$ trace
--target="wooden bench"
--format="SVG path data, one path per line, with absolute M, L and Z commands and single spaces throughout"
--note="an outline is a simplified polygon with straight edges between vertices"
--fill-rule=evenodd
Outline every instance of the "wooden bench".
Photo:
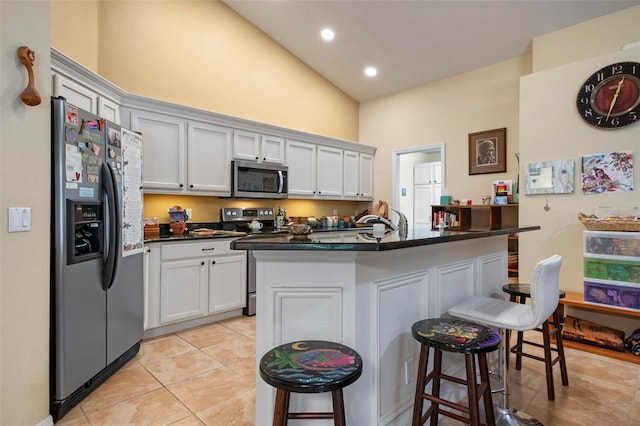
M 579 292 L 573 292 L 567 291 L 565 298 L 559 299 L 560 309 L 560 314 L 563 321 L 565 317 L 563 307 L 566 306 L 603 313 L 625 316 L 632 318 L 640 319 L 640 311 L 634 311 L 618 308 L 614 306 L 602 305 L 585 302 L 583 294 Z M 602 347 L 595 346 L 566 339 L 563 338 L 564 348 L 572 348 L 624 361 L 640 364 L 640 356 L 633 355 L 628 349 L 622 352 Z

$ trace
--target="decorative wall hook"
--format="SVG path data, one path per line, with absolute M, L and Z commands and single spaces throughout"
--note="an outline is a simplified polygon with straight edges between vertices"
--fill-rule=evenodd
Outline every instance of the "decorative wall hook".
M 35 60 L 35 52 L 27 46 L 20 46 L 18 50 L 18 55 L 22 64 L 26 67 L 28 74 L 28 84 L 24 91 L 21 94 L 21 99 L 26 105 L 33 106 L 38 106 L 41 102 L 41 98 L 35 86 L 34 75 L 32 67 L 33 67 Z

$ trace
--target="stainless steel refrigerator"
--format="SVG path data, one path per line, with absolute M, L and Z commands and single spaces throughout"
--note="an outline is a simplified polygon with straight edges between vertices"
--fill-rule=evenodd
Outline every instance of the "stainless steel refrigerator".
M 64 98 L 52 98 L 51 298 L 50 385 L 51 413 L 55 421 L 65 414 L 137 353 L 143 336 L 143 259 L 142 136 L 65 102 Z

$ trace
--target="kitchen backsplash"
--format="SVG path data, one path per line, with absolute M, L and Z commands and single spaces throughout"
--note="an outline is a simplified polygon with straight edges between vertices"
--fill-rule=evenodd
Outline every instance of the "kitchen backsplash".
M 192 215 L 188 222 L 220 222 L 220 209 L 232 207 L 242 208 L 261 207 L 272 207 L 277 211 L 278 206 L 286 209 L 288 216 L 314 216 L 319 217 L 333 215 L 335 209 L 340 216 L 351 216 L 356 212 L 361 212 L 366 209 L 371 209 L 371 202 L 323 200 L 303 200 L 297 199 L 275 200 L 247 200 L 200 196 L 144 194 L 144 217 L 158 217 L 161 224 L 170 222 L 167 208 L 178 205 L 186 209 L 191 209 Z

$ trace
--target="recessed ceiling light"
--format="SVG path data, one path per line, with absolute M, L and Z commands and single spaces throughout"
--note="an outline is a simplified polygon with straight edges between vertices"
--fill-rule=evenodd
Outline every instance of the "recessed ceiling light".
M 334 31 L 328 28 L 326 28 L 321 31 L 321 36 L 324 40 L 329 41 L 334 39 L 335 35 Z
M 377 69 L 374 67 L 370 67 L 372 66 L 365 68 L 364 73 L 369 77 L 373 77 L 377 75 Z

